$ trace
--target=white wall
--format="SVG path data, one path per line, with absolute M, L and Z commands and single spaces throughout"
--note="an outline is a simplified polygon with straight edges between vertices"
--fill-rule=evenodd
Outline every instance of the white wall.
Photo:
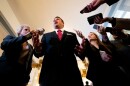
M 19 22 L 16 17 L 9 5 L 7 1 L 8 0 L 0 0 L 0 12 L 1 14 L 5 19 L 11 28 L 13 28 L 13 29 L 15 33 L 16 29 L 20 23 Z
M 97 10 L 90 13 L 84 14 L 80 14 L 80 10 L 83 8 L 93 0 L 7 0 L 12 8 L 14 12 L 21 24 L 24 23 L 31 25 L 33 29 L 40 27 L 41 27 L 45 28 L 46 32 L 52 31 L 53 29 L 53 24 L 52 22 L 55 16 L 59 16 L 63 19 L 65 23 L 65 27 L 67 27 L 69 31 L 75 31 L 72 29 L 77 29 L 81 30 L 87 37 L 87 34 L 91 31 L 96 31 L 91 28 L 93 27 L 89 25 L 87 21 L 87 17 L 95 14 L 101 12 L 104 14 L 105 14 L 106 10 L 109 6 L 105 4 L 98 8 Z
M 19 23 L 14 14 L 12 11 L 12 10 L 9 5 L 7 1 L 8 0 L 0 0 L 0 17 L 1 15 L 3 19 L 4 17 L 4 19 L 7 23 L 7 25 L 13 30 L 11 31 L 15 33 L 13 34 L 15 34 L 16 29 L 15 29 L 18 24 L 19 26 Z M 0 43 L 1 43 L 4 37 L 8 34 L 9 34 L 1 22 L 0 23 Z M 0 57 L 3 51 L 0 49 Z

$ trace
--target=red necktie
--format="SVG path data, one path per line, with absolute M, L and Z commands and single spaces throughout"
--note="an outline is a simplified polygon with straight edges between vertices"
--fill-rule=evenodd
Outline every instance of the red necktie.
M 62 38 L 62 32 L 63 31 L 59 30 L 57 32 L 59 40 L 63 39 Z

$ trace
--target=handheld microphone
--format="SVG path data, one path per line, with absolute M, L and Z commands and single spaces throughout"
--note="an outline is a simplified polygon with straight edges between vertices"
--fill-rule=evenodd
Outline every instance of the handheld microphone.
M 43 28 L 39 28 L 35 31 L 38 32 L 39 35 L 42 35 L 45 31 L 45 29 Z

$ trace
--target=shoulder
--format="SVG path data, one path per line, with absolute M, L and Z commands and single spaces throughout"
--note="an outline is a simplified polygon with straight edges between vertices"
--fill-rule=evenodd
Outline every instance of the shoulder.
M 77 35 L 75 33 L 64 30 L 64 33 L 66 33 L 66 35 L 75 36 Z
M 55 36 L 53 35 L 57 33 L 54 31 L 52 32 L 50 32 L 43 34 L 42 39 L 43 40 L 50 38 L 53 36 Z
M 44 36 L 48 35 L 46 36 L 51 35 L 57 32 L 53 31 L 52 32 L 48 32 L 44 34 Z
M 8 35 L 2 40 L 6 40 L 16 38 L 14 36 Z

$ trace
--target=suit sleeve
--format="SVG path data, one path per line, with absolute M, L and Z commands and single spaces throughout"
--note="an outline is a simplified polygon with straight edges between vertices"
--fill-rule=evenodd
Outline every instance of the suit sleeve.
M 120 0 L 105 0 L 108 5 L 110 6 L 115 3 L 119 1 Z
M 130 30 L 130 19 L 128 18 L 116 18 L 112 17 L 112 20 L 108 23 L 111 23 L 113 28 L 121 29 Z
M 23 43 L 29 39 L 25 36 L 14 37 L 10 35 L 7 35 L 3 40 L 3 42 L 1 44 L 1 49 L 3 50 L 15 48 Z
M 112 24 L 113 27 L 116 28 L 123 29 L 130 30 L 130 19 L 124 18 L 115 18 L 115 24 L 113 24 L 114 22 Z

